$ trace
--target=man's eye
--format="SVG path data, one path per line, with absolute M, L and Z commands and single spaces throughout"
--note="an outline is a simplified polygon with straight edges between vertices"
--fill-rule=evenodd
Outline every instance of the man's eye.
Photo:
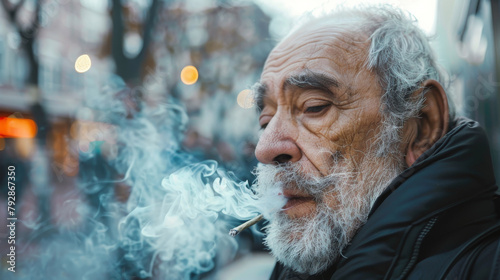
M 330 106 L 330 104 L 326 104 L 324 105 L 308 107 L 306 108 L 305 113 L 318 113 L 322 111 L 328 107 Z
M 268 125 L 268 123 L 264 123 L 266 124 L 262 124 L 260 127 L 261 130 L 264 130 Z

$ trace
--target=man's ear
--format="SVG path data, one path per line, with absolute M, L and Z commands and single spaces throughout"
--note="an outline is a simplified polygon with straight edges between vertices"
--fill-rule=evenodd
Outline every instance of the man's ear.
M 425 80 L 422 85 L 425 95 L 424 94 L 425 101 L 418 117 L 411 120 L 405 126 L 406 141 L 407 145 L 406 156 L 406 162 L 409 167 L 427 150 L 433 146 L 435 142 L 436 142 L 447 133 L 447 131 L 449 120 L 449 112 L 447 96 L 443 88 L 440 83 L 434 80 Z

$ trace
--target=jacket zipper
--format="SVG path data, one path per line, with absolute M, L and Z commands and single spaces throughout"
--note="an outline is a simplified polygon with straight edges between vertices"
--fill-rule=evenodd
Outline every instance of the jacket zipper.
M 423 228 L 418 237 L 416 240 L 415 245 L 413 249 L 412 255 L 409 262 L 403 271 L 399 278 L 400 279 L 404 279 L 411 270 L 416 263 L 419 255 L 421 246 L 425 238 L 431 230 L 435 224 L 439 216 L 435 216 L 427 222 L 426 226 Z

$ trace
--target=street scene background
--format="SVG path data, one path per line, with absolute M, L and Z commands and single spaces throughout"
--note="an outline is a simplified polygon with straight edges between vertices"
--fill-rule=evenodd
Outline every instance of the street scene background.
M 258 117 L 251 95 L 251 86 L 258 81 L 266 56 L 300 18 L 326 13 L 340 5 L 355 5 L 363 2 L 353 1 L 122 0 L 0 0 L 0 279 L 226 279 L 267 279 L 275 261 L 262 244 L 261 224 L 235 238 L 227 236 L 228 230 L 255 213 L 240 213 L 237 206 L 220 200 L 231 193 L 247 193 L 254 178 L 252 171 L 257 163 L 253 153 L 259 136 Z M 457 113 L 479 121 L 488 133 L 497 177 L 500 178 L 500 22 L 500 8 L 495 1 L 429 0 L 416 2 L 402 1 L 370 1 L 396 5 L 413 13 L 426 34 L 432 38 L 438 61 L 449 75 L 446 86 Z M 10 269 L 14 250 L 15 273 Z M 15 231 L 8 227 L 15 220 Z

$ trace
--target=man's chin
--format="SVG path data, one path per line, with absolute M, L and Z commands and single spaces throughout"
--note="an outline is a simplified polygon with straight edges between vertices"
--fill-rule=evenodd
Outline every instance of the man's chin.
M 317 213 L 316 204 L 312 205 L 298 205 L 289 209 L 289 213 L 279 213 L 277 219 L 273 220 L 266 230 L 268 235 L 265 239 L 265 244 L 270 248 L 273 255 L 282 263 L 286 266 L 300 273 L 315 274 L 324 270 L 336 260 L 338 256 L 338 251 L 341 246 L 337 246 L 335 238 L 337 229 L 333 226 L 331 220 L 326 217 L 324 212 Z M 290 214 L 302 216 L 292 218 Z

